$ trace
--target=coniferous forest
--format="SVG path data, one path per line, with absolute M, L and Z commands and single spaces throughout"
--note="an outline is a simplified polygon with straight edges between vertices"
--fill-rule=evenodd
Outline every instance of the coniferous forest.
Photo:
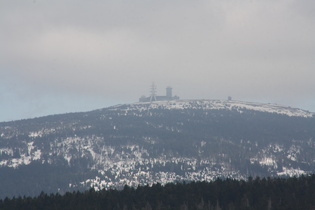
M 77 209 L 115 209 L 119 210 L 140 209 L 146 210 L 155 209 L 207 209 L 211 210 L 224 209 L 230 210 L 242 209 L 246 210 L 255 209 L 271 209 L 300 210 L 315 209 L 315 175 L 288 178 L 250 178 L 246 181 L 242 180 L 224 179 L 218 179 L 212 182 L 169 183 L 163 186 L 159 183 L 152 186 L 141 186 L 134 188 L 127 186 L 120 190 L 115 189 L 96 191 L 92 189 L 84 192 L 69 192 L 62 195 L 58 194 L 47 194 L 43 192 L 38 197 L 19 197 L 7 198 L 0 200 L 0 209 Z

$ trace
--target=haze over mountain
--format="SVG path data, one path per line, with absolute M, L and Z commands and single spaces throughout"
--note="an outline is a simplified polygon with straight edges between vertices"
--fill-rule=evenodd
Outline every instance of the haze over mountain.
M 152 81 L 157 82 L 159 94 L 163 93 L 166 86 L 171 85 L 176 89 L 176 93 L 183 98 L 192 99 L 226 99 L 229 95 L 238 100 L 281 104 L 301 108 L 315 112 L 315 61 L 315 0 L 279 0 L 275 1 L 255 0 L 213 0 L 149 1 L 129 0 L 111 1 L 93 0 L 89 1 L 81 0 L 54 1 L 40 0 L 0 0 L 0 122 L 38 117 L 53 114 L 93 110 L 122 103 L 132 103 L 143 94 L 147 95 Z
M 119 188 L 125 185 L 135 186 L 149 184 L 196 180 L 212 180 L 219 177 L 224 178 L 246 179 L 250 176 L 296 176 L 315 172 L 315 118 L 313 113 L 300 109 L 271 104 L 254 103 L 230 100 L 175 100 L 167 101 L 141 102 L 114 106 L 102 109 L 86 112 L 55 115 L 24 120 L 0 123 L 0 197 L 23 195 L 38 195 L 41 191 L 62 193 L 67 191 L 88 189 L 92 186 L 96 189 L 107 188 Z

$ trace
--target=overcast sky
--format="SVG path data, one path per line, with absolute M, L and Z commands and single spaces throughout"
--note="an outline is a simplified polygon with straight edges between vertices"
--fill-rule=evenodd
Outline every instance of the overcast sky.
M 156 82 L 158 95 L 165 95 L 165 87 L 169 85 L 173 87 L 173 93 L 184 99 L 225 99 L 230 95 L 236 100 L 273 103 L 296 107 L 315 112 L 315 0 L 309 0 L 163 0 L 117 0 L 113 1 L 99 0 L 0 0 L 0 121 L 6 121 L 37 117 L 52 114 L 92 110 L 118 104 L 136 102 L 141 95 L 149 95 L 151 83 Z

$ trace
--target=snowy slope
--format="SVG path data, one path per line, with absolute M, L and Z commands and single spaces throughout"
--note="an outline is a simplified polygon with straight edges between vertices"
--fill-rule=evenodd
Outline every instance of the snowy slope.
M 130 110 L 140 110 L 142 111 L 154 109 L 193 109 L 216 110 L 235 110 L 241 113 L 245 110 L 249 110 L 263 112 L 272 113 L 290 116 L 297 117 L 313 117 L 315 114 L 301 109 L 288 107 L 275 104 L 271 104 L 257 103 L 238 101 L 232 100 L 175 100 L 173 101 L 165 101 L 143 102 L 131 104 L 128 107 L 124 108 L 125 105 L 118 105 L 111 108 L 111 110 L 123 109 L 127 111 Z

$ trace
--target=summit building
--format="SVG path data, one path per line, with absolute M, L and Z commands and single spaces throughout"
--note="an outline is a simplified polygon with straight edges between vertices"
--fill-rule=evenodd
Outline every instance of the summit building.
M 166 95 L 164 96 L 160 96 L 156 95 L 156 86 L 153 84 L 151 87 L 151 95 L 149 97 L 143 96 L 139 98 L 139 102 L 144 102 L 161 101 L 177 100 L 180 98 L 177 96 L 173 96 L 172 93 L 172 87 L 168 86 L 166 89 Z

